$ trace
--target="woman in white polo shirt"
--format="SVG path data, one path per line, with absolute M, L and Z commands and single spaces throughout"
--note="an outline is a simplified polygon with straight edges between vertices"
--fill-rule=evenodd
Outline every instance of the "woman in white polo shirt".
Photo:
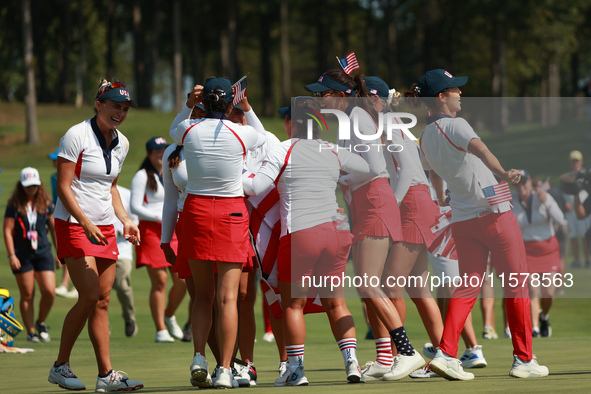
M 553 283 L 554 274 L 560 271 L 560 253 L 558 241 L 554 229 L 554 222 L 563 225 L 567 223 L 563 213 L 554 198 L 541 187 L 539 180 L 532 177 L 525 171 L 521 169 L 521 181 L 515 186 L 516 192 L 514 198 L 513 209 L 520 227 L 525 245 L 529 278 L 529 289 L 533 330 L 533 336 L 551 337 L 552 332 L 548 315 L 553 302 L 555 290 Z M 538 299 L 541 292 L 541 310 Z M 548 285 L 546 277 L 550 279 Z
M 192 377 L 200 387 L 211 384 L 207 362 L 204 356 L 205 346 L 211 325 L 211 309 L 215 295 L 220 309 L 216 327 L 221 356 L 221 365 L 217 372 L 215 386 L 231 388 L 234 383 L 230 367 L 237 332 L 238 316 L 236 304 L 242 267 L 253 254 L 248 235 L 248 217 L 241 180 L 243 165 L 247 151 L 262 145 L 266 140 L 266 136 L 258 133 L 254 128 L 233 123 L 226 118 L 231 112 L 232 91 L 230 81 L 224 78 L 209 78 L 204 85 L 203 101 L 207 114 L 206 118 L 184 121 L 170 134 L 176 144 L 183 145 L 188 175 L 187 191 L 188 195 L 183 208 L 183 229 L 181 254 L 188 259 L 195 285 L 195 299 L 193 313 L 202 317 L 192 328 L 197 350 L 191 369 Z M 214 283 L 214 266 L 217 266 L 218 280 Z
M 146 142 L 146 157 L 131 182 L 131 210 L 139 219 L 139 227 L 143 243 L 136 245 L 136 267 L 146 266 L 151 283 L 150 296 L 150 307 L 153 320 L 156 327 L 155 343 L 174 342 L 174 338 L 179 339 L 183 337 L 182 331 L 176 320 L 174 313 L 182 301 L 186 292 L 186 286 L 184 280 L 179 279 L 178 274 L 172 271 L 172 267 L 166 260 L 165 254 L 161 249 L 162 210 L 164 199 L 164 188 L 162 176 L 162 158 L 165 150 L 168 145 L 165 139 L 161 137 L 153 137 Z M 166 286 L 168 278 L 167 270 L 169 268 L 173 283 L 168 295 L 168 305 L 166 301 Z M 171 239 L 172 246 L 176 249 L 177 240 L 175 236 Z
M 131 380 L 112 369 L 110 360 L 108 310 L 111 289 L 114 281 L 118 252 L 113 224 L 118 219 L 124 224 L 124 236 L 132 243 L 140 243 L 139 230 L 125 211 L 116 187 L 119 174 L 129 149 L 129 142 L 117 128 L 126 118 L 129 107 L 137 105 L 131 99 L 128 91 L 122 83 L 102 80 L 97 93 L 94 107 L 96 116 L 70 128 L 60 141 L 58 157 L 58 199 L 54 214 L 58 248 L 58 258 L 66 263 L 73 282 L 79 293 L 79 298 L 64 320 L 58 357 L 50 371 L 48 381 L 70 390 L 84 390 L 85 386 L 70 369 L 69 362 L 72 349 L 87 320 L 90 339 L 93 345 L 98 366 L 97 391 L 109 391 L 143 388 L 142 382 Z
M 440 69 L 427 72 L 418 83 L 405 95 L 409 100 L 409 104 L 417 106 L 424 102 L 428 107 L 430 115 L 427 119 L 427 125 L 419 138 L 424 170 L 431 170 L 430 176 L 440 205 L 447 205 L 446 196 L 442 186 L 442 179 L 446 182 L 452 196 L 449 204 L 452 208 L 452 231 L 457 250 L 460 275 L 479 280 L 464 282 L 455 291 L 449 304 L 441 344 L 430 364 L 432 370 L 450 380 L 469 380 L 474 378 L 473 374 L 465 372 L 457 358 L 458 340 L 466 319 L 476 300 L 481 287 L 472 284 L 480 281 L 486 270 L 487 259 L 490 251 L 493 266 L 507 276 L 527 272 L 525 252 L 518 224 L 511 210 L 511 204 L 500 196 L 506 195 L 505 188 L 496 190 L 496 197 L 489 191 L 494 187 L 499 187 L 493 173 L 508 182 L 517 183 L 521 177 L 516 169 L 506 171 L 466 121 L 459 117 L 454 118 L 455 113 L 461 110 L 460 89 L 467 81 L 467 77 L 454 78 L 448 71 Z M 539 377 L 548 375 L 548 369 L 538 364 L 532 354 L 532 332 L 529 307 L 529 300 L 526 288 L 520 283 L 516 288 L 506 285 L 504 290 L 507 298 L 507 312 L 513 338 L 514 362 L 509 375 L 516 377 Z

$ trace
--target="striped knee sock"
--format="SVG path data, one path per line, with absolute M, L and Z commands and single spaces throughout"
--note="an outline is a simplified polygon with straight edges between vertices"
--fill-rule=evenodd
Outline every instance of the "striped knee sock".
M 350 359 L 357 360 L 356 349 L 356 338 L 345 338 L 337 342 L 337 343 L 341 352 L 345 362 Z
M 408 340 L 404 326 L 403 326 L 389 332 L 397 350 L 398 354 L 408 356 L 412 356 L 414 353 L 414 349 Z
M 293 371 L 299 366 L 303 366 L 304 354 L 304 344 L 296 345 L 286 346 L 286 350 L 288 358 L 289 366 L 290 370 Z
M 386 367 L 391 367 L 393 363 L 393 358 L 391 344 L 392 339 L 389 337 L 385 338 L 378 338 L 374 340 L 375 342 L 376 350 L 377 354 L 376 361 L 379 365 Z

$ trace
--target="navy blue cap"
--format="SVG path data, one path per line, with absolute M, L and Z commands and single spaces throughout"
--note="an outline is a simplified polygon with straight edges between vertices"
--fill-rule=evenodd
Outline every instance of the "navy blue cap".
M 57 160 L 58 158 L 58 149 L 60 148 L 56 148 L 55 151 L 48 155 L 48 157 L 52 160 Z
M 439 93 L 448 88 L 464 86 L 467 82 L 469 77 L 455 77 L 450 73 L 442 69 L 437 69 L 426 72 L 419 82 L 417 88 L 421 97 L 437 97 Z
M 164 138 L 160 137 L 153 137 L 147 141 L 146 144 L 146 150 L 149 151 L 164 148 L 168 146 L 168 144 Z
M 316 83 L 307 85 L 305 87 L 306 90 L 316 93 L 320 93 L 329 90 L 333 90 L 343 92 L 350 95 L 355 96 L 357 92 L 353 89 L 348 86 L 337 81 L 331 77 L 325 74 L 322 74 Z
M 108 99 L 117 102 L 129 102 L 131 107 L 137 108 L 137 103 L 131 99 L 130 94 L 126 87 L 123 83 L 119 82 L 110 82 L 102 93 L 98 94 L 95 101 L 103 101 Z
M 389 94 L 389 88 L 385 81 L 380 78 L 376 76 L 369 76 L 364 78 L 364 82 L 366 86 L 367 92 L 370 95 L 376 95 L 382 98 L 388 98 Z
M 223 98 L 228 103 L 232 102 L 233 97 L 233 93 L 231 88 L 232 84 L 230 80 L 226 78 L 216 77 L 210 77 L 205 83 L 203 91 L 203 95 L 207 95 L 217 89 L 220 89 L 224 94 Z
M 286 115 L 291 117 L 291 106 L 287 106 L 289 107 L 283 107 L 278 110 L 278 114 L 285 116 Z

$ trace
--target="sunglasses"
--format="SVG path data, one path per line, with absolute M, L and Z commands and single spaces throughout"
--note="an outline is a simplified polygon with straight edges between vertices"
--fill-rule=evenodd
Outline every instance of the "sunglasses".
M 126 85 L 120 82 L 111 82 L 113 83 L 108 83 L 104 89 L 101 93 L 97 98 L 96 101 L 100 101 L 101 96 L 108 90 L 115 88 L 122 88 L 126 89 Z

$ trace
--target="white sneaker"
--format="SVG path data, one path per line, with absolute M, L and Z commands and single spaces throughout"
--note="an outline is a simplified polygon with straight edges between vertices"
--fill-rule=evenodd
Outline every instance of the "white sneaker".
M 55 288 L 55 294 L 58 296 L 62 297 L 66 297 L 68 292 L 68 288 L 66 286 L 62 285 L 61 285 Z
M 168 331 L 172 337 L 179 340 L 183 338 L 183 332 L 176 320 L 176 318 L 173 314 L 173 316 L 169 318 L 170 317 L 164 316 L 164 321 Z
M 49 334 L 48 331 L 47 325 L 43 322 L 38 322 L 38 320 L 35 324 L 35 327 L 38 333 L 39 338 L 41 342 L 49 342 L 51 339 Z
M 220 366 L 217 371 L 215 378 L 215 383 L 212 385 L 217 388 L 234 388 L 238 387 L 238 385 L 234 378 L 232 373 L 230 370 Z
M 485 326 L 483 330 L 483 339 L 498 339 L 498 335 L 494 329 L 494 328 L 489 326 Z
M 167 330 L 161 330 L 156 332 L 155 341 L 157 343 L 170 343 L 174 342 L 174 338 L 171 336 Z
M 69 362 L 65 362 L 59 366 L 52 366 L 49 374 L 48 381 L 53 384 L 57 384 L 61 388 L 69 390 L 86 390 L 84 383 L 80 381 L 77 377 L 72 371 L 70 367 Z
M 431 370 L 429 367 L 430 361 L 427 365 L 409 374 L 409 377 L 416 379 L 435 378 L 439 378 L 440 376 Z
M 78 289 L 74 288 L 70 291 L 69 290 L 65 296 L 64 296 L 65 298 L 74 299 L 78 298 L 79 295 L 77 290 Z
M 245 377 L 241 375 L 235 367 L 231 367 L 231 372 L 233 379 L 238 385 L 238 387 L 250 387 L 250 381 L 249 377 Z
M 283 375 L 287 370 L 288 368 L 288 361 L 281 361 L 279 364 L 278 373 L 279 371 L 279 376 Z
M 309 384 L 309 383 L 305 375 L 303 366 L 298 366 L 293 372 L 289 367 L 280 377 L 275 380 L 275 387 L 292 386 L 304 386 Z
M 206 387 L 210 387 L 212 384 L 212 379 L 208 371 L 208 363 L 205 357 L 198 352 L 194 356 L 192 363 L 190 367 L 191 377 L 191 384 L 194 386 L 203 388 Z
M 434 358 L 429 365 L 430 369 L 438 374 L 443 377 L 449 380 L 470 380 L 474 379 L 474 374 L 464 371 L 461 365 L 461 361 L 459 359 L 449 356 L 445 355 L 438 347 Z
M 415 350 L 412 356 L 407 356 L 399 354 L 394 358 L 394 362 L 392 367 L 390 371 L 382 376 L 381 380 L 388 381 L 400 380 L 407 376 L 414 371 L 423 366 L 425 362 L 421 355 Z
M 96 392 L 126 391 L 136 390 L 140 389 L 144 387 L 141 381 L 133 381 L 126 377 L 121 375 L 126 373 L 122 371 L 111 370 L 109 374 L 105 377 L 98 377 L 96 385 Z
M 512 338 L 512 335 L 509 327 L 506 327 L 504 330 L 504 337 L 510 339 Z
M 429 359 L 433 359 L 435 356 L 435 349 L 432 343 L 425 343 L 424 347 L 423 348 L 423 356 Z
M 265 332 L 262 338 L 263 343 L 264 342 L 273 342 L 275 338 L 273 333 L 271 332 Z
M 248 364 L 240 367 L 239 371 L 241 376 L 244 378 L 248 379 L 249 383 L 249 386 L 256 386 L 258 377 L 257 374 L 256 369 L 251 361 Z
M 514 361 L 509 375 L 513 377 L 522 378 L 544 377 L 548 375 L 550 370 L 545 366 L 539 365 L 535 356 L 530 361 L 526 362 L 520 359 L 514 354 Z
M 464 369 L 475 368 L 483 368 L 487 366 L 487 363 L 485 359 L 483 354 L 481 345 L 476 345 L 471 348 L 467 348 L 461 357 L 460 360 Z
M 365 383 L 365 380 L 363 376 L 357 360 L 351 358 L 346 361 L 345 365 L 347 376 L 347 381 L 350 383 Z
M 375 361 L 369 361 L 363 366 L 362 373 L 366 381 L 371 381 L 380 380 L 384 374 L 390 372 L 391 366 L 390 367 L 379 364 Z

